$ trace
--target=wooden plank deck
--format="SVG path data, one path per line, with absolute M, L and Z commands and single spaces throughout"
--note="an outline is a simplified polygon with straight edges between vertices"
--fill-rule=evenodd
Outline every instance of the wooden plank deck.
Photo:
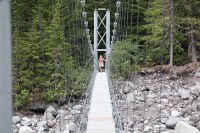
M 91 102 L 90 109 L 88 116 L 87 133 L 115 133 L 115 126 L 112 115 L 112 109 L 111 100 L 108 83 L 108 79 L 106 73 L 104 72 L 100 72 L 102 73 L 97 73 L 96 78 L 94 83 L 94 87 L 93 89 Z

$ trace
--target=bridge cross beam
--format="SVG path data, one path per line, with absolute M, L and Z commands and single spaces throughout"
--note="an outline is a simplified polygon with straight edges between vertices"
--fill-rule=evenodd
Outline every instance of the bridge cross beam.
M 98 51 L 106 51 L 106 59 L 108 59 L 110 52 L 110 10 L 102 9 L 95 9 L 94 14 L 94 69 L 98 70 Z M 102 24 L 103 26 L 105 31 L 103 35 L 100 34 L 99 30 L 101 26 Z M 98 11 L 102 10 L 100 11 L 106 11 L 105 15 L 101 19 L 101 17 L 98 12 Z M 103 43 L 105 47 L 105 48 L 102 49 L 98 48 L 101 43 Z M 106 41 L 104 41 L 104 37 L 106 36 Z M 104 21 L 106 18 L 106 23 L 104 23 Z M 98 22 L 100 19 L 100 23 Z

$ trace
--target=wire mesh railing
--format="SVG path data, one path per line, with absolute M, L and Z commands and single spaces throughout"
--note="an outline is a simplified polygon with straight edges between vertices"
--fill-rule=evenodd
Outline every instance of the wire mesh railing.
M 88 115 L 90 108 L 91 96 L 94 84 L 94 82 L 97 72 L 97 70 L 93 70 L 93 72 L 91 74 L 89 85 L 88 84 L 87 90 L 85 94 L 85 98 L 83 104 L 83 109 L 80 122 L 79 121 L 78 132 L 83 133 L 85 133 L 87 129 Z

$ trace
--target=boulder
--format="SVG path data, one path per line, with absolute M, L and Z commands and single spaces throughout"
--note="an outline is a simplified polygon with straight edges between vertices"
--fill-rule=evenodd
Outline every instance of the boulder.
M 191 92 L 191 94 L 197 97 L 199 96 L 200 92 L 200 82 L 196 82 L 196 85 L 189 88 Z
M 71 132 L 75 132 L 76 130 L 76 126 L 74 122 L 71 122 L 67 125 L 69 125 L 69 131 Z
M 148 126 L 148 125 L 144 127 L 144 132 L 149 132 L 151 130 L 151 126 Z
M 180 117 L 176 117 L 170 116 L 169 118 L 165 123 L 165 125 L 169 128 L 174 129 L 175 127 L 177 122 L 181 120 Z
M 153 129 L 154 131 L 155 132 L 164 131 L 166 128 L 167 127 L 163 124 L 159 125 L 154 125 Z
M 20 126 L 19 133 L 35 133 L 35 131 L 31 129 L 31 128 L 26 126 L 22 126 L 21 128 Z
M 54 116 L 57 116 L 58 114 L 58 113 L 54 107 L 53 106 L 49 106 L 51 107 L 47 108 L 46 112 L 49 113 L 50 113 Z
M 196 128 L 190 125 L 189 124 L 182 121 L 178 121 L 175 127 L 175 130 L 179 132 L 177 133 L 200 133 L 200 131 Z
M 182 114 L 178 111 L 171 111 L 171 116 L 176 117 L 180 116 Z
M 74 110 L 82 111 L 83 108 L 82 105 L 76 105 L 73 107 L 73 111 Z
M 37 123 L 37 127 L 42 127 L 48 123 L 45 121 L 40 121 Z
M 193 115 L 190 117 L 190 121 L 195 122 L 193 123 L 198 123 L 200 121 L 200 117 L 197 115 Z
M 42 102 L 35 102 L 33 103 L 32 103 L 28 106 L 31 111 L 38 112 L 43 112 L 41 113 L 45 112 L 47 106 L 46 103 Z
M 22 118 L 20 123 L 21 123 L 22 126 L 29 126 L 33 123 L 32 122 L 29 118 L 25 117 L 23 118 Z
M 200 77 L 200 68 L 198 68 L 197 73 L 196 71 L 195 77 Z
M 190 92 L 185 90 L 181 90 L 181 98 L 184 100 L 189 99 L 190 95 Z
M 134 126 L 134 122 L 130 120 L 128 120 L 124 123 L 124 127 L 131 128 Z
M 191 109 L 194 113 L 195 112 L 198 110 L 198 105 L 195 103 L 193 103 Z
M 127 96 L 126 100 L 129 102 L 134 102 L 134 95 L 132 93 L 128 93 Z
M 138 86 L 133 83 L 129 81 L 126 81 L 126 84 L 130 86 L 130 88 L 134 89 L 133 90 L 137 89 Z
M 18 116 L 13 116 L 12 121 L 13 124 L 16 124 L 20 122 L 21 120 L 22 119 Z
M 167 110 L 162 110 L 162 116 L 167 118 L 171 115 L 170 114 Z
M 189 121 L 188 124 L 192 126 L 196 126 L 195 122 L 191 121 Z
M 55 117 L 49 112 L 46 113 L 45 111 L 43 118 L 43 120 L 53 120 Z
M 130 93 L 131 89 L 131 87 L 126 83 L 124 84 L 123 84 L 122 88 L 122 92 L 125 94 Z
M 13 130 L 12 133 L 19 133 L 19 128 L 18 130 L 17 128 Z
M 149 74 L 151 74 L 155 72 L 155 69 L 153 68 L 150 68 L 146 69 L 146 72 Z
M 56 121 L 54 120 L 52 121 L 48 121 L 47 125 L 49 128 L 53 128 L 54 124 L 55 126 Z
M 166 104 L 170 101 L 166 98 L 162 98 L 164 99 L 161 99 L 161 102 L 162 104 Z
M 199 131 L 200 129 L 200 122 L 196 123 L 196 127 Z
M 161 123 L 165 124 L 165 122 L 169 119 L 165 118 L 162 118 L 161 121 Z
M 192 86 L 191 88 L 190 86 L 190 90 L 191 94 L 197 97 L 199 96 L 200 92 L 200 91 L 196 86 Z
M 146 96 L 148 97 L 146 98 L 150 99 L 154 99 L 158 96 L 154 93 L 152 92 Z

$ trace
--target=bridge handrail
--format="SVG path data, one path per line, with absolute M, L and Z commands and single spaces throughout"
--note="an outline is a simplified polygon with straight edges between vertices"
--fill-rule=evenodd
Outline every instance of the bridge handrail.
M 86 131 L 86 128 L 88 120 L 88 115 L 90 108 L 91 107 L 87 105 L 90 105 L 91 100 L 91 96 L 94 84 L 94 82 L 97 72 L 98 71 L 94 69 L 92 73 L 91 72 L 91 76 L 89 84 L 87 90 L 85 94 L 86 95 L 85 99 L 83 103 L 83 109 L 81 118 L 80 123 L 78 128 L 78 132 L 83 133 L 87 132 Z
M 121 118 L 120 113 L 120 111 L 118 110 L 116 98 L 114 91 L 114 89 L 111 77 L 109 70 L 110 69 L 106 69 L 106 72 L 108 77 L 109 91 L 110 89 L 111 100 L 113 109 L 112 114 L 113 112 L 113 117 L 115 124 L 116 131 L 118 132 L 122 131 L 122 126 L 121 128 L 122 124 L 121 120 L 120 116 Z

